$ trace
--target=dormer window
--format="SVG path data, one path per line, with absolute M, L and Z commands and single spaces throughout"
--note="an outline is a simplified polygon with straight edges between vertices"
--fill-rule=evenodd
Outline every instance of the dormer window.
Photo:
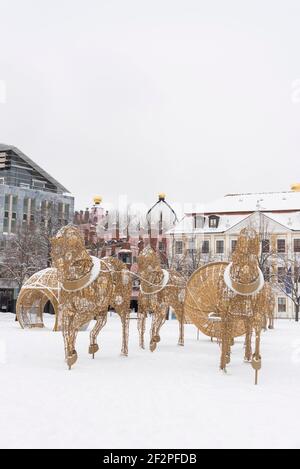
M 205 217 L 200 215 L 194 215 L 194 228 L 197 229 L 204 229 L 205 221 Z
M 216 229 L 218 228 L 220 220 L 220 217 L 219 217 L 215 215 L 209 217 L 209 228 Z

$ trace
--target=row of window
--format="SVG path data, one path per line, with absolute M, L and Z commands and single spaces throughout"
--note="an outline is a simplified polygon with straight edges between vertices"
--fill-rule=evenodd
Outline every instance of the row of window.
M 223 240 L 217 240 L 216 243 L 216 254 L 220 254 L 220 255 L 225 253 L 225 241 Z M 184 252 L 184 245 L 183 241 L 176 241 L 175 244 L 175 254 L 178 255 L 182 255 Z M 208 240 L 204 240 L 202 244 L 201 250 L 202 254 L 209 254 L 210 252 L 210 241 Z M 196 251 L 196 245 L 194 241 L 189 242 L 189 250 L 188 248 L 189 253 L 192 253 Z M 235 250 L 237 241 L 236 240 L 232 240 L 231 245 L 232 253 Z
M 17 185 L 21 188 L 26 189 L 30 189 L 45 190 L 46 186 L 46 182 L 39 180 L 35 180 L 33 179 L 31 184 L 26 182 L 19 182 Z M 0 181 L 0 185 L 4 185 L 6 182 L 5 178 L 1 176 Z M 1 160 L 0 162 L 0 169 L 1 167 Z
M 282 254 L 287 252 L 287 245 L 285 239 L 277 239 L 277 253 L 282 253 Z M 225 254 L 225 240 L 216 240 L 216 254 Z M 176 241 L 175 246 L 175 253 L 178 255 L 182 255 L 184 251 L 184 241 Z M 203 241 L 201 250 L 203 254 L 210 254 L 210 241 L 208 240 Z M 271 252 L 270 240 L 263 240 L 262 245 L 262 250 L 264 254 Z M 293 246 L 294 253 L 300 253 L 300 239 L 294 239 Z M 188 249 L 190 253 L 196 251 L 196 245 L 195 241 L 190 241 Z M 231 240 L 231 252 L 234 252 L 237 244 L 237 240 Z
M 42 201 L 40 207 L 37 207 L 36 199 L 25 197 L 23 200 L 23 205 L 21 215 L 23 223 L 34 223 L 37 212 L 40 208 L 41 214 L 41 222 L 45 223 L 51 220 L 51 215 L 55 217 L 59 224 L 68 224 L 70 217 L 70 206 L 61 202 L 57 204 L 57 213 L 54 213 L 54 205 L 52 201 Z M 18 207 L 18 196 L 6 194 L 5 197 L 3 227 L 3 233 L 10 234 L 15 234 L 17 229 Z
M 277 253 L 286 253 L 287 251 L 287 243 L 285 239 L 278 239 L 277 242 Z M 271 245 L 270 240 L 267 239 L 262 241 L 262 247 L 263 253 L 270 253 L 271 251 Z M 294 239 L 293 244 L 293 249 L 294 253 L 300 253 L 300 239 Z
M 197 229 L 204 229 L 205 224 L 206 220 L 206 217 L 199 215 L 195 215 L 194 218 L 194 228 Z M 220 221 L 220 217 L 216 215 L 212 215 L 208 217 L 208 222 L 209 228 L 213 229 L 217 229 L 219 226 Z

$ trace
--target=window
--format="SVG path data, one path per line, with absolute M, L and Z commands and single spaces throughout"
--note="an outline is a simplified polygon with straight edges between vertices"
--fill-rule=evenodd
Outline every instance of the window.
M 203 241 L 202 248 L 202 253 L 205 254 L 209 254 L 210 250 L 210 242 L 208 240 L 204 240 L 206 241 Z
M 33 180 L 33 188 L 42 190 L 45 189 L 45 184 L 46 186 L 45 182 L 37 180 Z
M 47 212 L 47 201 L 45 200 L 44 199 L 41 203 L 41 212 L 44 214 L 48 213 Z
M 286 279 L 286 271 L 285 267 L 278 267 L 278 279 L 279 283 L 284 283 Z
M 286 251 L 286 241 L 284 239 L 281 239 L 277 240 L 277 252 L 280 253 L 285 253 Z
M 4 185 L 5 183 L 4 179 L 2 176 L 0 179 L 0 185 Z
M 199 215 L 195 215 L 197 216 L 194 216 L 195 229 L 203 229 L 205 224 L 205 217 Z
M 216 250 L 217 254 L 224 254 L 224 241 L 222 240 L 217 240 L 216 243 Z
M 287 311 L 287 303 L 286 298 L 278 298 L 278 312 L 281 313 L 286 313 Z
M 9 233 L 9 224 L 10 208 L 10 204 L 11 196 L 9 195 L 5 195 L 4 213 L 3 228 L 3 232 L 7 234 Z
M 16 234 L 17 228 L 16 219 L 12 219 L 11 224 L 11 232 L 12 234 Z
M 175 254 L 178 255 L 182 255 L 183 253 L 183 242 L 181 241 L 176 241 L 175 246 Z
M 10 209 L 10 195 L 5 195 L 5 211 L 9 211 Z
M 9 220 L 8 218 L 4 218 L 3 228 L 3 232 L 7 234 L 9 229 Z
M 294 252 L 296 253 L 300 253 L 300 239 L 295 239 L 294 242 Z
M 69 204 L 65 204 L 65 213 L 64 211 L 65 215 L 66 219 L 68 219 L 69 221 L 70 215 L 70 206 Z
M 20 188 L 29 189 L 30 189 L 30 184 L 24 183 L 20 183 Z
M 196 251 L 196 245 L 195 240 L 190 240 L 189 243 L 189 253 L 192 254 Z
M 28 212 L 29 200 L 26 196 L 23 201 L 23 209 L 24 213 L 27 213 Z
M 271 272 L 270 267 L 266 267 L 264 273 L 264 277 L 266 282 L 270 282 L 271 274 Z
M 214 229 L 218 228 L 220 219 L 220 217 L 216 216 L 210 216 L 209 219 L 209 228 L 213 228 Z
M 120 252 L 119 254 L 119 258 L 123 263 L 128 264 L 132 264 L 132 255 L 133 254 L 129 253 Z
M 231 245 L 231 249 L 232 253 L 234 253 L 236 249 L 237 245 L 237 240 L 232 240 Z
M 265 253 L 269 253 L 270 251 L 270 241 L 269 239 L 266 239 L 262 240 L 262 252 Z
M 165 246 L 164 242 L 159 242 L 159 251 L 161 252 L 165 252 Z
M 34 214 L 36 210 L 36 203 L 35 199 L 31 199 L 31 213 Z

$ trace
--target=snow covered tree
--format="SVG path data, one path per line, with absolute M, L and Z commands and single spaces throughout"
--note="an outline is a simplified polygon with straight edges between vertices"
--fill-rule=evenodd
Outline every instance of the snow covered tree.
M 6 239 L 3 249 L 0 256 L 0 262 L 1 276 L 15 281 L 19 289 L 20 289 L 25 281 L 36 272 L 47 267 L 48 263 L 48 255 L 47 246 L 41 234 L 41 232 L 36 225 L 25 225 L 13 235 Z

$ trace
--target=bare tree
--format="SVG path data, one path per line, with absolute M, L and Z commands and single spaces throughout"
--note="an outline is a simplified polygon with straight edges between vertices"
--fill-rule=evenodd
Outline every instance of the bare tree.
M 41 209 L 35 213 L 35 223 L 33 228 L 31 223 L 29 229 L 38 234 L 39 238 L 39 242 L 41 246 L 42 251 L 46 253 L 47 257 L 47 266 L 50 267 L 52 263 L 51 254 L 51 238 L 53 238 L 62 227 L 66 223 L 58 217 L 60 217 L 57 206 L 53 205 L 47 216 L 43 213 L 42 209 Z
M 274 263 L 274 261 L 277 262 L 276 235 L 275 237 L 270 231 L 268 221 L 260 213 L 260 226 L 259 233 L 261 245 L 260 255 L 258 260 L 260 268 L 263 273 L 266 280 L 269 280 L 271 275 L 271 268 Z
M 294 258 L 288 258 L 288 256 L 278 256 L 278 272 L 272 275 L 275 279 L 276 283 L 276 288 L 286 296 L 291 299 L 295 307 L 295 318 L 296 322 L 299 322 L 300 302 L 300 258 L 295 255 Z
M 189 249 L 185 250 L 183 242 L 183 250 L 181 254 L 176 253 L 176 238 L 173 236 L 169 260 L 170 267 L 176 270 L 184 275 L 188 277 L 201 267 L 211 262 L 214 260 L 212 256 L 210 251 L 205 249 L 205 246 L 200 243 L 200 247 L 197 243 L 197 235 L 195 235 L 191 238 L 189 238 Z
M 43 242 L 39 231 L 35 225 L 26 225 L 19 229 L 15 235 L 9 237 L 6 241 L 5 246 L 1 254 L 1 258 L 0 262 L 1 266 L 1 277 L 13 280 L 17 284 L 19 289 L 20 289 L 25 281 L 36 272 L 47 267 L 48 263 L 48 253 Z

